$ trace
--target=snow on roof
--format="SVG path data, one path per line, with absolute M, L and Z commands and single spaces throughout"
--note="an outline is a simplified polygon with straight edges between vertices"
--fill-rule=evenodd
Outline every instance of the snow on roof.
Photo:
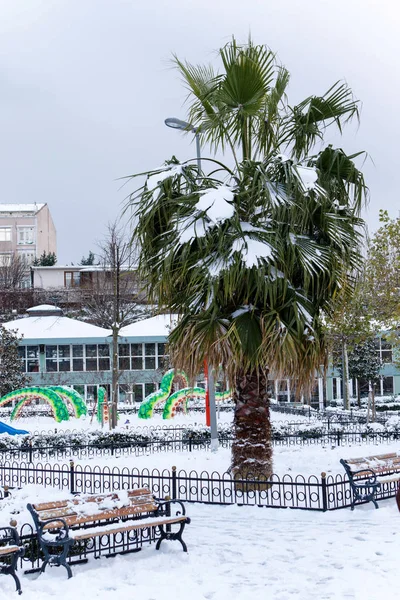
M 0 204 L 0 213 L 26 212 L 31 212 L 36 213 L 44 207 L 45 203 L 38 204 L 36 203 L 29 204 Z
M 42 305 L 38 305 L 27 309 L 26 311 L 27 313 L 42 312 L 52 312 L 56 311 L 58 312 L 62 312 L 62 309 L 54 305 L 44 304 Z
M 23 336 L 23 341 L 28 342 L 33 340 L 37 343 L 41 343 L 41 340 L 58 340 L 62 342 L 63 339 L 81 339 L 86 338 L 91 339 L 98 338 L 100 343 L 104 343 L 104 338 L 111 336 L 111 331 L 91 324 L 66 317 L 52 314 L 51 316 L 31 316 L 3 323 L 4 327 L 9 330 L 17 330 L 18 334 Z
M 176 323 L 178 318 L 178 315 L 163 314 L 139 321 L 137 321 L 129 325 L 122 328 L 119 333 L 120 337 L 139 337 L 143 338 L 152 337 L 168 337 L 169 333 Z

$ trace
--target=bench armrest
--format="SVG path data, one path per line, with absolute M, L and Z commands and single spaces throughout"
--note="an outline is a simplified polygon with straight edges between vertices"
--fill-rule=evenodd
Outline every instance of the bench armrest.
M 21 545 L 19 536 L 17 530 L 13 527 L 0 527 L 0 541 L 6 542 L 10 542 L 14 545 L 20 546 Z
M 174 504 L 180 505 L 176 508 L 175 516 L 187 515 L 186 514 L 186 512 L 184 504 L 179 500 L 175 499 L 170 499 L 172 500 L 163 501 L 159 501 L 158 508 L 157 506 L 156 514 L 158 514 L 164 512 L 168 512 L 171 517 L 171 505 Z
M 57 517 L 43 521 L 40 521 L 38 526 L 37 531 L 39 538 L 47 543 L 51 542 L 53 545 L 64 544 L 66 540 L 70 539 L 69 536 L 69 528 L 65 520 L 61 517 Z M 46 539 L 46 534 L 52 535 L 49 530 L 54 529 L 58 531 L 54 540 Z M 51 523 L 58 524 L 58 526 L 55 525 L 54 528 L 47 526 Z
M 357 474 L 364 473 L 369 473 L 372 475 L 368 476 L 367 481 L 372 484 L 376 483 L 377 477 L 377 476 L 374 470 L 367 468 L 362 469 L 357 471 L 351 472 L 352 477 L 356 476 Z M 353 482 L 356 484 L 357 486 L 357 482 Z M 365 483 L 361 484 L 365 486 Z

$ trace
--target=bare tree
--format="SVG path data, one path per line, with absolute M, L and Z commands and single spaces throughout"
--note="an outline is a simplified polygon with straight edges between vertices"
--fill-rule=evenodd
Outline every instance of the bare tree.
M 118 339 L 121 328 L 145 316 L 149 311 L 148 307 L 140 302 L 140 283 L 137 278 L 136 269 L 137 256 L 135 247 L 131 244 L 129 236 L 123 227 L 114 222 L 109 224 L 107 235 L 104 240 L 99 246 L 99 264 L 88 267 L 88 271 L 81 271 L 81 287 L 84 291 L 90 291 L 84 304 L 84 310 L 87 320 L 96 325 L 112 329 L 112 372 L 110 429 L 115 428 L 117 424 L 118 384 L 120 374 L 118 362 Z
M 10 255 L 9 260 L 0 266 L 0 287 L 5 290 L 13 290 L 21 288 L 23 282 L 26 278 L 29 271 L 28 263 L 24 257 L 15 253 Z

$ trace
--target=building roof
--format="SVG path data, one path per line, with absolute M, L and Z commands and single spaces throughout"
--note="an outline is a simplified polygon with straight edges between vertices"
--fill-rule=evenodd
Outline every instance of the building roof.
M 111 331 L 85 322 L 63 316 L 57 307 L 49 305 L 41 305 L 27 310 L 31 312 L 30 316 L 7 322 L 2 325 L 9 330 L 16 330 L 19 336 L 23 336 L 23 343 L 27 343 L 32 345 L 43 344 L 54 344 L 59 343 L 63 344 L 74 343 L 108 343 Z M 40 313 L 35 316 L 35 312 Z
M 0 213 L 19 213 L 23 212 L 32 213 L 36 213 L 40 211 L 45 205 L 45 203 L 15 204 L 6 204 L 0 203 Z
M 158 315 L 150 318 L 135 322 L 120 329 L 119 337 L 132 337 L 139 338 L 138 341 L 146 341 L 144 340 L 152 341 L 165 340 L 177 322 L 178 315 L 162 314 L 164 315 Z

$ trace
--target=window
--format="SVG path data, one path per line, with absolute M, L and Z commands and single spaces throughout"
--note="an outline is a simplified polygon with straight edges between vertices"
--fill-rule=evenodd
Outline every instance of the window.
M 11 241 L 11 227 L 0 227 L 0 242 L 6 242 Z
M 166 348 L 166 343 L 136 343 L 134 344 L 119 344 L 119 368 L 122 370 L 148 370 L 163 369 L 165 365 L 167 357 L 165 354 Z
M 33 262 L 35 258 L 35 253 L 31 251 L 18 251 L 18 256 L 19 256 L 25 261 L 26 265 L 31 265 Z
M 381 339 L 381 359 L 383 363 L 388 363 L 392 362 L 392 345 L 385 340 L 386 339 Z
M 145 397 L 147 397 L 147 396 L 155 391 L 156 391 L 156 384 L 152 383 L 145 383 L 144 388 L 145 386 Z
M 388 395 L 392 395 L 394 391 L 393 377 L 389 376 L 385 377 L 382 377 L 382 391 L 384 396 Z
M 9 266 L 10 266 L 11 262 L 11 254 L 9 253 L 0 253 L 0 267 Z
M 137 402 L 142 402 L 143 398 L 144 400 L 143 388 L 143 384 L 135 384 L 137 385 L 133 385 L 134 401 Z
M 17 239 L 18 241 L 18 245 L 33 245 L 35 242 L 35 231 L 34 227 L 18 227 L 18 235 Z
M 46 372 L 66 372 L 71 370 L 75 372 L 90 371 L 106 371 L 110 369 L 109 344 L 91 344 L 89 345 L 50 345 L 46 346 Z
M 39 372 L 39 346 L 19 346 L 18 351 L 19 356 L 21 360 L 22 371 L 30 373 Z
M 64 286 L 67 288 L 75 287 L 79 287 L 80 285 L 80 276 L 81 276 L 80 272 L 70 271 L 65 271 L 64 276 Z

